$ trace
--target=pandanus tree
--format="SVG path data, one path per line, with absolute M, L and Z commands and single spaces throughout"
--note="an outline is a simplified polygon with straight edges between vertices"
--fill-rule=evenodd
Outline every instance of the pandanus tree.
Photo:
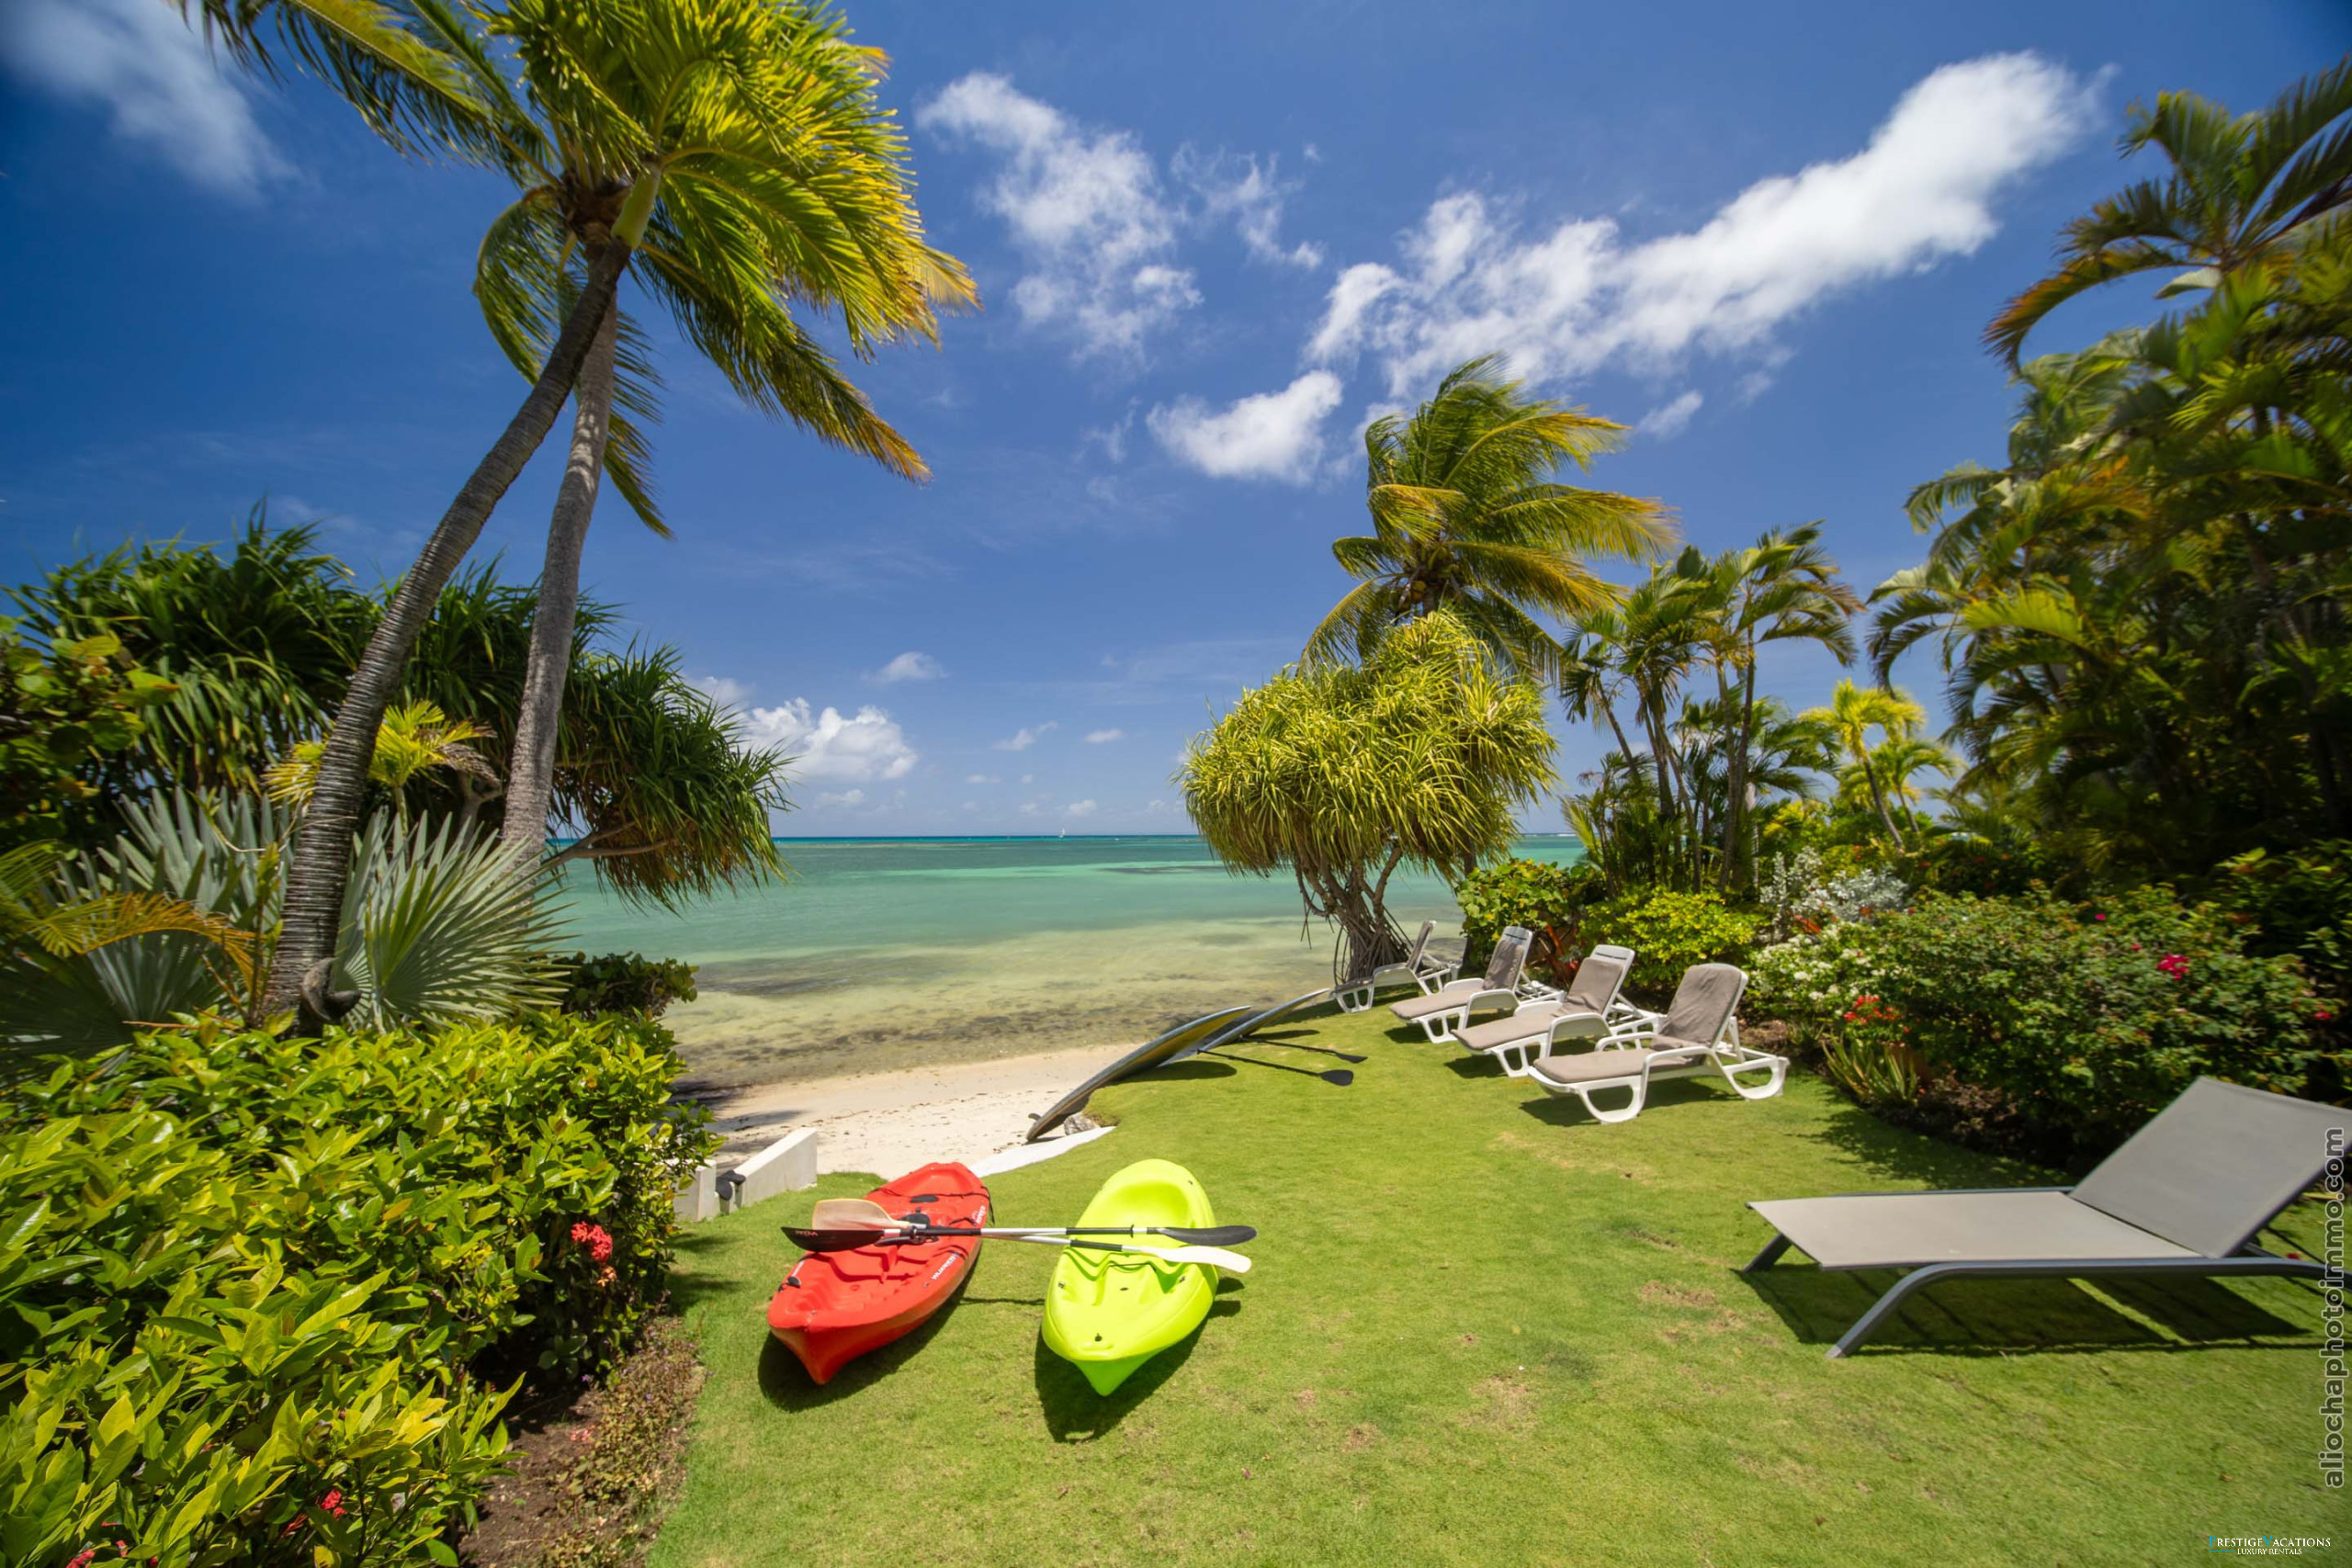
M 2163 292 L 2214 286 L 2226 276 L 2282 264 L 2318 233 L 2333 226 L 2352 197 L 2352 135 L 2341 122 L 2352 109 L 2352 56 L 2293 85 L 2264 109 L 2233 116 L 2225 107 L 2188 92 L 2163 92 L 2152 108 L 2135 103 L 2118 147 L 2127 157 L 2154 147 L 2170 162 L 2168 175 L 2132 185 L 2065 226 L 2052 273 L 2019 292 L 1986 328 L 1985 342 L 2015 368 L 2029 333 L 2059 305 L 2105 283 L 2153 271 L 2175 274 Z
M 1504 378 L 1499 356 L 1486 356 L 1458 367 L 1411 416 L 1385 415 L 1366 429 L 1367 503 L 1374 532 L 1335 541 L 1334 558 L 1357 582 L 1314 629 L 1302 656 L 1308 664 L 1367 656 L 1391 627 L 1449 608 L 1464 629 L 1513 669 L 1549 683 L 1561 671 L 1560 648 L 1536 615 L 1576 620 L 1607 608 L 1615 592 L 1590 569 L 1591 557 L 1646 558 L 1672 539 L 1671 523 L 1658 502 L 1556 482 L 1553 477 L 1564 465 L 1584 469 L 1622 442 L 1624 426 L 1528 393 L 1521 383 Z
M 326 77 L 397 147 L 449 152 L 503 170 L 525 189 L 487 236 L 480 281 L 493 330 L 534 378 L 523 403 L 453 502 L 394 594 L 345 689 L 319 760 L 316 788 L 297 835 L 269 993 L 274 1005 L 301 999 L 307 1022 L 317 1022 L 378 729 L 422 625 L 499 499 L 546 435 L 585 364 L 622 360 L 617 285 L 641 253 L 640 282 L 671 311 L 686 337 L 752 401 L 912 470 L 918 462 L 813 345 L 788 309 L 795 300 L 838 315 L 854 348 L 930 328 L 933 300 L 968 298 L 969 285 L 953 262 L 922 243 L 899 137 L 872 96 L 876 56 L 853 48 L 826 13 L 763 0 L 662 0 L 595 6 L 526 0 L 479 14 L 431 0 L 351 6 L 322 0 L 200 0 L 207 27 L 265 71 L 289 56 Z M 571 534 L 553 546 L 557 598 L 576 582 L 577 544 L 606 451 L 613 394 L 598 371 L 585 398 L 557 518 Z M 537 819 L 520 798 L 508 812 L 537 857 L 568 634 L 560 606 L 551 609 L 529 738 L 517 737 L 522 786 L 541 792 Z M 623 486 L 649 500 L 634 467 L 639 442 L 633 425 L 622 431 Z M 503 75 L 509 60 L 523 72 L 519 94 Z
M 1391 876 L 1404 863 L 1453 879 L 1485 858 L 1508 852 L 1516 832 L 1514 807 L 1530 803 L 1554 782 L 1542 693 L 1497 666 L 1476 634 L 1451 611 L 1441 610 L 1393 630 L 1361 665 L 1294 666 L 1248 693 L 1206 733 L 1195 738 L 1176 777 L 1193 820 L 1215 853 L 1237 874 L 1292 874 L 1307 912 L 1339 928 L 1334 983 L 1349 984 L 1402 955 L 1402 942 L 1384 903 Z

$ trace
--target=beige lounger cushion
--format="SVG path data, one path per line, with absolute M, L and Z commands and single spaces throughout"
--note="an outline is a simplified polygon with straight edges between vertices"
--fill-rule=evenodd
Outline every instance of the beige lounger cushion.
M 1498 1018 L 1492 1022 L 1475 1022 L 1464 1030 L 1453 1030 L 1453 1038 L 1476 1051 L 1489 1051 L 1544 1037 L 1562 1018 L 1589 1018 L 1599 1026 L 1602 1016 L 1556 1001 L 1533 1001 L 1508 1018 Z
M 2055 1191 L 2024 1190 L 2010 1192 L 1962 1192 L 1843 1196 L 1754 1202 L 1750 1206 L 1801 1250 L 1826 1269 L 1901 1268 L 1949 1262 L 2191 1258 L 2199 1255 Z
M 1587 1083 L 1639 1077 L 1646 1056 L 1654 1072 L 1694 1065 L 1709 1054 L 1707 1048 L 1679 1042 L 1659 1041 L 1656 1047 L 1674 1054 L 1661 1057 L 1642 1050 L 1604 1050 L 1550 1057 L 1531 1066 L 1534 1076 L 1556 1084 Z
M 1460 1009 L 1480 987 L 1476 983 L 1455 982 L 1457 988 L 1430 995 L 1415 996 L 1391 1004 L 1391 1012 L 1400 1021 L 1413 1021 L 1442 1012 Z

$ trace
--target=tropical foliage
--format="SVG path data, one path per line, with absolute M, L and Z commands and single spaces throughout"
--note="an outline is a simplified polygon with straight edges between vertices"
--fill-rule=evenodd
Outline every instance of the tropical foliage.
M 1445 608 L 1493 655 L 1533 679 L 1549 679 L 1559 668 L 1559 645 L 1536 615 L 1575 619 L 1612 604 L 1616 592 L 1590 570 L 1589 557 L 1648 557 L 1672 536 L 1667 514 L 1657 502 L 1557 483 L 1550 477 L 1565 464 L 1585 469 L 1621 441 L 1624 426 L 1535 396 L 1503 377 L 1498 355 L 1457 367 L 1414 413 L 1377 418 L 1365 431 L 1367 504 L 1374 532 L 1335 541 L 1333 557 L 1357 582 L 1309 637 L 1303 657 L 1309 664 L 1368 656 L 1390 628 Z
M 1214 852 L 1236 874 L 1268 875 L 1283 869 L 1295 876 L 1307 911 L 1340 929 L 1339 977 L 1351 980 L 1402 955 L 1402 943 L 1384 903 L 1389 879 L 1401 863 L 1453 878 L 1507 851 L 1517 830 L 1513 812 L 1553 782 L 1541 693 L 1497 670 L 1475 634 L 1450 611 L 1437 611 L 1392 631 L 1363 664 L 1292 668 L 1243 695 L 1209 732 L 1193 739 L 1178 776 L 1188 811 Z
M 62 567 L 14 592 L 26 633 L 52 648 L 101 635 L 118 638 L 121 654 L 171 684 L 143 699 L 137 727 L 121 745 L 77 753 L 60 830 L 79 843 L 96 844 L 122 829 L 128 806 L 173 784 L 214 795 L 261 791 L 273 765 L 297 798 L 308 798 L 332 702 L 383 606 L 383 595 L 360 591 L 306 527 L 269 531 L 259 510 L 226 550 L 171 545 L 127 547 Z M 768 813 L 785 808 L 783 755 L 744 745 L 736 722 L 684 677 L 672 649 L 611 646 L 616 612 L 592 600 L 579 613 L 550 813 L 537 831 L 581 830 L 560 857 L 588 863 L 598 878 L 625 897 L 668 904 L 777 871 Z M 490 760 L 508 750 L 517 728 L 536 599 L 485 570 L 462 576 L 444 592 L 395 694 L 396 717 L 371 759 L 371 807 L 381 804 L 420 818 L 450 816 L 496 832 L 507 816 L 503 782 Z
M 2352 1055 L 2324 1028 L 2339 1004 L 2315 993 L 2299 963 L 2248 953 L 2238 927 L 2215 907 L 2183 905 L 2169 889 L 2152 886 L 2082 907 L 2042 895 L 1998 900 L 1922 893 L 1912 908 L 1836 924 L 1760 953 L 1753 962 L 1756 999 L 1815 1045 L 1844 1048 L 1849 1084 L 1884 1105 L 1889 1085 L 1909 1079 L 1899 1108 L 1934 1119 L 1971 1119 L 2001 1124 L 2031 1153 L 2086 1164 L 2127 1136 L 2202 1074 L 2278 1092 L 2325 1099 L 2340 1096 Z M 1917 1055 L 1915 1072 L 1887 1076 L 1876 1057 L 1891 1043 Z
M 1579 955 L 1577 934 L 1582 910 L 1602 892 L 1600 875 L 1589 863 L 1573 865 L 1513 857 L 1482 866 L 1458 881 L 1454 889 L 1465 941 L 1462 966 L 1466 972 L 1484 964 L 1500 932 L 1514 925 L 1529 931 L 1535 939 L 1530 953 L 1530 964 L 1553 968 Z
M 562 962 L 564 990 L 559 1005 L 564 1012 L 594 1017 L 618 1012 L 633 1013 L 650 1019 L 658 1019 L 673 1002 L 696 999 L 695 967 L 676 960 L 650 959 L 634 953 L 594 956 L 577 953 Z
M 173 683 L 130 662 L 118 636 L 107 631 L 42 644 L 26 642 L 13 618 L 0 617 L 0 850 L 30 840 L 61 839 L 84 824 L 104 787 L 92 775 L 102 775 L 112 759 L 134 747 L 143 732 L 143 711 L 175 694 Z
M 261 796 L 203 797 L 175 792 L 132 806 L 126 832 L 104 849 L 56 871 L 53 885 L 74 908 L 153 911 L 145 923 L 70 952 L 16 945 L 0 987 L 0 1039 L 18 1049 L 87 1052 L 126 1043 L 141 1026 L 217 1010 L 257 1026 L 268 1014 L 260 983 L 278 933 L 288 815 Z M 547 950 L 556 928 L 556 909 L 514 878 L 494 840 L 452 818 L 415 823 L 390 810 L 377 813 L 356 845 L 337 953 L 322 985 L 342 997 L 355 1022 L 382 1027 L 413 1020 L 493 1019 L 555 998 Z
M 663 1032 L 643 1021 L 544 1017 L 520 1025 L 457 1026 L 430 1036 L 341 1032 L 298 1042 L 212 1027 L 145 1036 L 104 1067 L 62 1067 L 0 1100 L 0 1213 L 11 1216 L 0 1257 L 0 1468 L 8 1561 L 61 1565 L 103 1550 L 108 1562 L 447 1562 L 444 1535 L 467 1517 L 503 1460 L 503 1389 L 524 1366 L 572 1376 L 602 1370 L 662 1296 L 673 1247 L 672 1195 L 679 1177 L 710 1148 L 700 1111 L 670 1100 L 679 1063 Z

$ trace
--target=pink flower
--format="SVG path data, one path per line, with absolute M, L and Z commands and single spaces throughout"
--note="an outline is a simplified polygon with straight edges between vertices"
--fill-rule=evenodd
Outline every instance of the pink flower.
M 593 1260 L 601 1264 L 606 1262 L 614 1252 L 614 1244 L 609 1235 L 602 1226 L 582 1220 L 571 1227 L 571 1239 L 587 1249 Z
M 2177 953 L 2167 953 L 2158 961 L 2157 967 L 2170 977 L 2178 978 L 2185 976 L 2189 966 L 2186 957 Z
M 2108 917 L 2104 912 L 2094 913 L 2093 918 L 2095 922 L 2102 923 L 2106 921 Z

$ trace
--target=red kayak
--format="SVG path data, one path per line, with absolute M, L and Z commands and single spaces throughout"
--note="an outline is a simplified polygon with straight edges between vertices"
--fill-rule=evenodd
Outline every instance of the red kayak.
M 847 1362 L 908 1334 L 943 1307 L 964 1280 L 977 1255 L 980 1238 L 958 1237 L 909 1245 L 887 1245 L 803 1256 L 772 1299 L 767 1315 L 772 1334 L 797 1356 L 815 1383 L 826 1383 Z M 939 1224 L 979 1227 L 988 1222 L 989 1196 L 983 1182 L 962 1164 L 931 1164 L 865 1195 L 896 1217 L 926 1216 Z

